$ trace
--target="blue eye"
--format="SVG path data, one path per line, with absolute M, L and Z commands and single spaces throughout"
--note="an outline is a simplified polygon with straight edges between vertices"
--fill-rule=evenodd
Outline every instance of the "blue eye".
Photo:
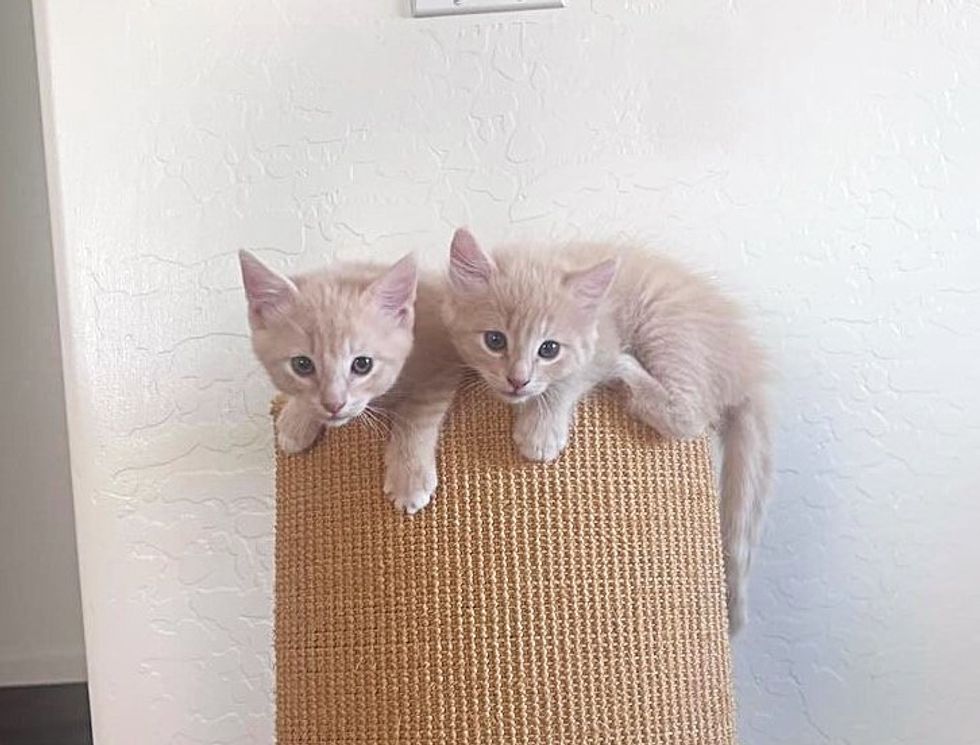
M 540 346 L 538 350 L 538 355 L 544 359 L 553 359 L 559 354 L 560 348 L 560 344 L 553 340 L 545 340 Z
M 507 346 L 507 338 L 502 332 L 496 331 L 486 331 L 483 336 L 486 347 L 490 350 L 496 352 L 504 350 Z
M 290 364 L 292 369 L 295 374 L 301 377 L 307 377 L 311 375 L 315 372 L 315 367 L 313 362 L 308 356 L 302 355 L 291 357 Z
M 373 360 L 371 357 L 363 356 L 359 356 L 354 358 L 351 365 L 351 370 L 354 374 L 362 376 L 368 374 L 373 367 Z

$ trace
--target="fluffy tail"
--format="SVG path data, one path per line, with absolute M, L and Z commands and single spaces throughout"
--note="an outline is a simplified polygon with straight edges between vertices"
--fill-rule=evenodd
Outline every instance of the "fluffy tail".
M 761 393 L 746 399 L 726 412 L 721 429 L 723 448 L 720 507 L 730 634 L 737 632 L 747 619 L 746 585 L 753 549 L 758 537 L 771 475 L 771 461 L 769 427 L 766 408 Z

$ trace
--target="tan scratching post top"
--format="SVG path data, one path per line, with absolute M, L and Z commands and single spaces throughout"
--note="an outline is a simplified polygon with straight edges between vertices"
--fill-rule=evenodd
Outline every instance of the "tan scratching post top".
M 613 396 L 599 395 L 581 405 L 568 450 L 555 464 L 530 464 L 519 459 L 510 439 L 510 409 L 478 393 L 463 394 L 451 413 L 439 458 L 440 486 L 431 505 L 413 518 L 397 515 L 382 495 L 382 441 L 359 422 L 329 432 L 309 454 L 278 456 L 276 571 L 277 728 L 279 745 L 334 743 L 373 745 L 549 745 L 630 744 L 726 745 L 735 741 L 716 504 L 707 441 L 666 442 L 627 417 Z

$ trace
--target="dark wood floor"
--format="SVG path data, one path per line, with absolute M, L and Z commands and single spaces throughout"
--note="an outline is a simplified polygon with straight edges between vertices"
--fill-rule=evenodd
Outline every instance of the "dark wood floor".
M 0 688 L 0 745 L 92 745 L 92 740 L 87 687 L 84 683 Z

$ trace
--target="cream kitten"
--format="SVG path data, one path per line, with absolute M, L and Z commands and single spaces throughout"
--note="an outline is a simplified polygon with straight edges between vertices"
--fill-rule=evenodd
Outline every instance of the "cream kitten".
M 515 246 L 486 255 L 469 232 L 458 229 L 451 245 L 450 290 L 443 308 L 443 319 L 464 362 L 478 371 L 491 390 L 503 400 L 518 405 L 513 436 L 520 452 L 530 460 L 547 461 L 557 458 L 565 447 L 574 409 L 580 398 L 597 385 L 613 382 L 624 384 L 631 413 L 666 437 L 689 438 L 702 434 L 710 425 L 717 425 L 722 436 L 721 513 L 730 627 L 734 632 L 745 620 L 745 583 L 770 477 L 770 449 L 764 390 L 765 365 L 762 350 L 753 342 L 737 308 L 708 283 L 661 256 L 636 248 L 619 249 L 603 245 L 575 245 L 532 251 Z
M 288 278 L 274 271 L 244 250 L 240 256 L 254 350 L 276 387 L 288 397 L 277 421 L 278 443 L 283 452 L 296 453 L 311 446 L 323 428 L 340 426 L 363 414 L 373 420 L 379 411 L 391 416 L 391 430 L 386 449 L 385 492 L 396 507 L 412 515 L 428 503 L 436 486 L 435 457 L 439 428 L 459 380 L 460 365 L 439 319 L 439 303 L 443 293 L 441 283 L 429 278 L 419 279 L 415 262 L 409 255 L 388 269 L 368 264 L 339 264 L 327 270 Z

